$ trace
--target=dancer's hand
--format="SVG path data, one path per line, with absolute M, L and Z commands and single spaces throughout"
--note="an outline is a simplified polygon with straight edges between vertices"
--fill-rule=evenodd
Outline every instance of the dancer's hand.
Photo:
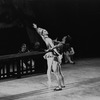
M 47 52 L 50 50 L 48 49 L 43 50 L 46 52 Z
M 37 25 L 33 23 L 33 26 L 36 30 L 37 26 Z

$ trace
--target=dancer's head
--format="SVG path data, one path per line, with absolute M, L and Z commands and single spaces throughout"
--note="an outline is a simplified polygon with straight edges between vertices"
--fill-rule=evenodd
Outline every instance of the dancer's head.
M 48 32 L 44 29 L 39 29 L 39 30 L 40 36 L 41 34 L 44 38 L 48 37 Z

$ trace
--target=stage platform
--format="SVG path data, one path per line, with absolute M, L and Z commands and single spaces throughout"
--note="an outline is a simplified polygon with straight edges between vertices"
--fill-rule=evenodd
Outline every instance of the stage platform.
M 0 80 L 0 100 L 100 100 L 100 58 L 90 58 L 88 59 L 78 59 L 75 64 L 63 64 L 62 67 L 63 75 L 64 73 L 65 83 L 66 87 L 62 89 L 64 90 L 59 91 L 55 91 L 53 90 L 57 85 L 55 76 L 52 73 L 52 87 L 50 88 L 48 88 L 47 83 L 47 78 L 46 74 L 36 74 L 22 77 L 19 79 L 13 79 L 15 78 L 10 79 L 6 79 Z

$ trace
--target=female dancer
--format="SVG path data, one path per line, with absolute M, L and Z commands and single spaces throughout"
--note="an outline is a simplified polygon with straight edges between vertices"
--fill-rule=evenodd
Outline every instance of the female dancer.
M 62 90 L 62 87 L 65 87 L 64 82 L 64 78 L 61 72 L 61 61 L 62 55 L 60 55 L 56 49 L 56 46 L 54 46 L 53 41 L 49 36 L 48 38 L 48 33 L 45 29 L 39 28 L 38 28 L 36 24 L 33 24 L 33 26 L 36 30 L 38 34 L 42 37 L 43 41 L 45 42 L 47 47 L 46 54 L 44 56 L 45 59 L 47 59 L 47 63 L 48 69 L 47 70 L 48 84 L 50 88 L 51 84 L 51 71 L 53 71 L 55 76 L 56 76 L 58 84 L 58 86 L 53 90 L 57 91 Z

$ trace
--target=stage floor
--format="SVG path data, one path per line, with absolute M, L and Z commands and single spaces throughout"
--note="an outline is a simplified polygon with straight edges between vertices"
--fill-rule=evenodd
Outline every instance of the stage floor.
M 33 75 L 21 78 L 22 79 L 12 79 L 0 80 L 0 100 L 100 100 L 100 58 L 93 58 L 89 59 L 80 59 L 76 60 L 76 64 L 63 64 L 62 67 L 63 75 L 64 73 L 65 83 L 66 87 L 61 91 L 55 91 L 53 90 L 56 86 L 57 85 L 55 76 L 52 73 L 52 87 L 50 88 L 48 88 L 47 83 L 47 78 L 46 74 L 39 75 Z

